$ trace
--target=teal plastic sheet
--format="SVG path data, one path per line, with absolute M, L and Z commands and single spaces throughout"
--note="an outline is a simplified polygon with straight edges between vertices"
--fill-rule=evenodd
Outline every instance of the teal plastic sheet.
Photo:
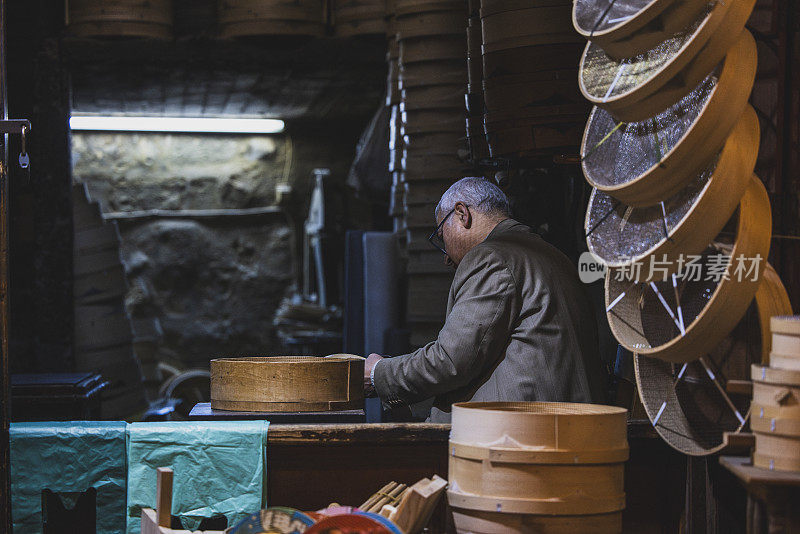
M 10 441 L 12 516 L 14 532 L 32 534 L 42 534 L 42 490 L 48 489 L 58 494 L 68 508 L 73 506 L 78 494 L 92 487 L 96 488 L 97 534 L 117 534 L 125 529 L 126 454 L 126 433 L 127 423 L 104 421 L 92 422 L 70 421 L 66 422 L 46 422 L 14 423 L 10 424 Z
M 265 506 L 265 462 L 267 421 L 223 421 L 219 422 L 200 421 L 192 422 L 134 423 L 129 426 L 128 467 L 127 534 L 140 534 L 141 512 L 142 507 L 156 508 L 156 468 L 169 467 L 174 470 L 172 514 L 181 517 L 184 529 L 196 530 L 202 518 L 225 514 L 229 526 Z

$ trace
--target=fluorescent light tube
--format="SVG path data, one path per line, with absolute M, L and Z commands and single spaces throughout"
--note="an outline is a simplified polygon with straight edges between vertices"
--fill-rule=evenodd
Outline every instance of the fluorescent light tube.
M 167 117 L 91 116 L 75 115 L 70 118 L 70 129 L 78 131 L 115 131 L 160 132 L 208 133 L 263 134 L 275 134 L 284 131 L 284 124 L 283 120 L 273 119 L 232 118 L 189 118 Z

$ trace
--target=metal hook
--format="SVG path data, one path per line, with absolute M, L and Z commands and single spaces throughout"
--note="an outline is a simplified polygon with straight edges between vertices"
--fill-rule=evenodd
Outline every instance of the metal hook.
M 22 169 L 28 169 L 30 164 L 30 159 L 27 153 L 26 148 L 26 135 L 28 128 L 25 124 L 21 128 L 21 152 L 19 156 L 19 164 Z

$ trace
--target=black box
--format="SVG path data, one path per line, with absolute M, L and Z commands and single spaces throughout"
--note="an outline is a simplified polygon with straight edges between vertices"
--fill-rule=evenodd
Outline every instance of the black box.
M 101 392 L 108 385 L 100 374 L 88 372 L 83 373 L 43 374 L 19 374 L 11 375 L 11 401 L 10 406 L 11 422 L 32 421 L 101 420 Z

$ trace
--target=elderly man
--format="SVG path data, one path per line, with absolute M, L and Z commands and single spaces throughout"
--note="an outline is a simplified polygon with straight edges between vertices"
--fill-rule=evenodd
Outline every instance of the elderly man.
M 543 240 L 528 227 L 510 218 L 508 200 L 499 188 L 483 178 L 464 178 L 454 184 L 444 193 L 435 210 L 437 226 L 429 239 L 457 269 L 449 293 L 446 321 L 436 340 L 410 354 L 389 358 L 370 353 L 365 365 L 365 387 L 369 393 L 374 392 L 389 406 L 415 403 L 431 397 L 435 398 L 430 417 L 431 422 L 449 422 L 452 403 L 466 401 L 547 401 L 602 402 L 604 395 L 604 375 L 598 352 L 596 323 L 575 268 L 566 256 Z

